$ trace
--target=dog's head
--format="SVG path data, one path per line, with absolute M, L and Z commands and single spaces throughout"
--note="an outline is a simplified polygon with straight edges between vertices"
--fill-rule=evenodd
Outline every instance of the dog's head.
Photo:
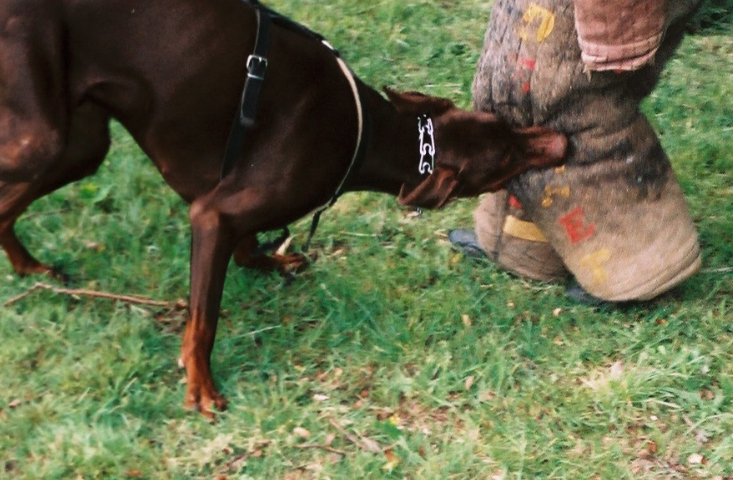
M 511 178 L 527 170 L 557 165 L 565 156 L 568 141 L 564 135 L 544 127 L 512 128 L 493 114 L 477 111 L 467 111 L 459 109 L 449 100 L 427 96 L 416 92 L 398 93 L 385 88 L 387 96 L 400 114 L 419 116 L 426 115 L 431 119 L 434 138 L 435 162 L 431 173 L 421 176 L 416 165 L 414 182 L 404 184 L 399 195 L 399 200 L 402 204 L 428 208 L 440 208 L 451 198 L 476 196 L 482 193 L 499 190 Z

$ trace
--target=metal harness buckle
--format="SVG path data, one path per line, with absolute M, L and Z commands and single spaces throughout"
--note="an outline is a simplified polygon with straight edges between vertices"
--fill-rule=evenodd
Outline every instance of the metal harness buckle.
M 264 75 L 268 65 L 268 61 L 267 58 L 257 55 L 253 54 L 248 57 L 247 61 L 248 77 L 257 80 L 264 80 Z

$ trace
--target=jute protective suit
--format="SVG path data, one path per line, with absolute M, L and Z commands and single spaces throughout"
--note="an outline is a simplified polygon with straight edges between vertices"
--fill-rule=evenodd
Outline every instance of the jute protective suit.
M 495 0 L 473 86 L 474 108 L 494 112 L 518 126 L 545 125 L 567 134 L 571 143 L 565 167 L 526 173 L 510 183 L 506 191 L 484 197 L 475 213 L 476 235 L 483 250 L 503 268 L 539 280 L 559 280 L 572 273 L 586 292 L 607 301 L 647 300 L 654 297 L 693 275 L 701 265 L 697 234 L 670 162 L 649 122 L 639 110 L 639 103 L 653 91 L 665 63 L 682 40 L 685 24 L 702 0 Z

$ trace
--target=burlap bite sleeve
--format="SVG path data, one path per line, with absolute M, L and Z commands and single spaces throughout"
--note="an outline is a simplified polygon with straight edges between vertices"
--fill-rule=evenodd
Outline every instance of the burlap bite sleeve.
M 569 134 L 570 152 L 564 168 L 530 172 L 510 183 L 509 188 L 584 289 L 602 299 L 614 301 L 651 298 L 691 276 L 701 265 L 697 235 L 669 160 L 647 120 L 639 111 L 640 101 L 652 91 L 664 64 L 682 39 L 684 21 L 701 2 L 648 0 L 642 3 L 656 3 L 664 7 L 646 10 L 662 17 L 659 44 L 645 53 L 635 49 L 620 62 L 636 62 L 645 57 L 646 63 L 635 71 L 618 72 L 610 71 L 591 72 L 583 60 L 576 27 L 576 6 L 571 0 L 495 0 L 473 87 L 475 108 L 495 112 L 516 125 L 546 125 Z M 621 27 L 613 22 L 604 30 L 593 27 L 583 40 L 597 45 L 616 46 L 605 35 Z M 646 36 L 655 29 L 645 28 L 617 38 L 619 46 L 634 42 L 637 35 Z M 606 12 L 613 5 L 640 3 L 627 1 L 604 2 Z M 588 4 L 578 5 L 586 22 Z M 659 18 L 645 20 L 646 25 L 660 25 Z

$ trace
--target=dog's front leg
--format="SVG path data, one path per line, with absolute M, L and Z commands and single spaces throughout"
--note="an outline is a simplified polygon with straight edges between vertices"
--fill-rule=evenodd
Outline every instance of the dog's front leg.
M 234 247 L 233 236 L 216 210 L 207 207 L 203 202 L 197 201 L 192 204 L 190 211 L 190 219 L 192 230 L 190 294 L 190 317 L 186 325 L 181 354 L 181 360 L 186 369 L 188 381 L 185 404 L 209 417 L 214 418 L 214 409 L 223 410 L 228 402 L 215 390 L 210 367 L 210 357 L 214 343 L 224 282 L 228 263 Z

